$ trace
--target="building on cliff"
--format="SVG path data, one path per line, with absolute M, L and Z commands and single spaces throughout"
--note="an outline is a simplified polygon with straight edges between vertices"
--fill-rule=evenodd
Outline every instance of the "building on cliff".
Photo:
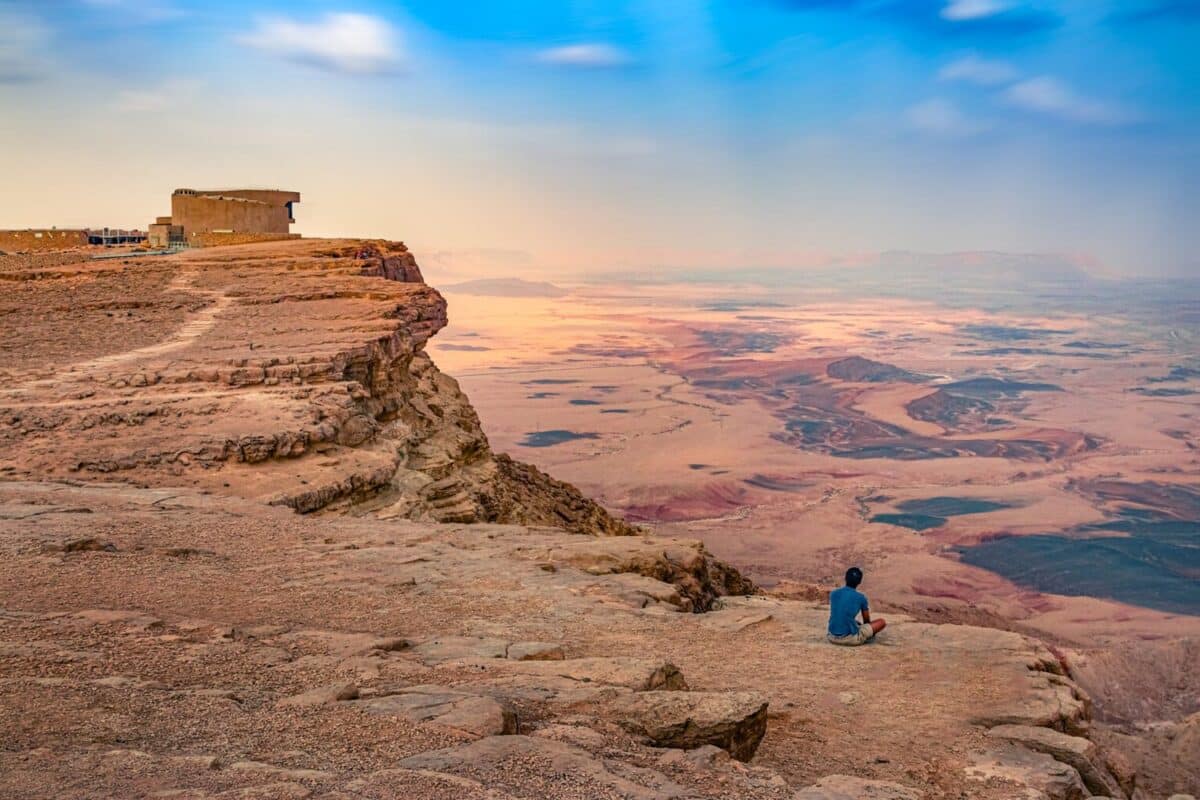
M 300 193 L 280 190 L 230 189 L 204 190 L 176 189 L 171 196 L 171 216 L 158 218 L 149 227 L 149 245 L 156 247 L 187 246 L 197 247 L 296 238 L 289 230 L 294 221 L 293 206 L 300 201 Z
M 138 244 L 146 239 L 146 234 L 136 230 L 114 229 L 105 227 L 97 229 L 62 229 L 56 228 L 5 230 L 0 230 L 0 251 L 31 252 L 67 250 L 92 244 L 108 246 L 117 245 Z

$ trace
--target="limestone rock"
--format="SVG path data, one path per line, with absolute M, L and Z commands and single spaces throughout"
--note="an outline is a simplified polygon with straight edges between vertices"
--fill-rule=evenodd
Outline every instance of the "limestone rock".
M 306 780 L 316 781 L 327 780 L 333 777 L 332 773 L 324 771 L 308 769 L 294 769 L 262 762 L 246 760 L 235 762 L 229 765 L 228 769 L 234 771 L 261 773 L 289 781 Z
M 1067 735 L 1051 729 L 1016 725 L 1001 725 L 990 730 L 988 736 L 1022 745 L 1032 751 L 1046 754 L 1076 769 L 1088 790 L 1096 795 L 1106 795 L 1119 800 L 1125 797 L 1125 793 L 1116 778 L 1111 774 L 1096 745 L 1086 738 Z
M 506 654 L 507 659 L 518 661 L 561 661 L 565 659 L 565 655 L 561 645 L 543 642 L 515 642 L 508 646 Z
M 647 738 L 656 746 L 689 749 L 715 744 L 740 761 L 750 761 L 766 732 L 768 702 L 760 695 L 748 692 L 713 693 L 705 692 L 649 691 L 634 694 L 618 702 L 615 709 L 621 724 L 632 732 Z
M 501 659 L 505 658 L 510 644 L 502 639 L 478 637 L 447 636 L 425 641 L 413 647 L 412 652 L 427 664 L 436 664 L 448 661 L 470 658 L 490 658 Z
M 684 690 L 688 688 L 683 676 L 678 667 L 668 662 L 628 657 L 591 657 L 554 661 L 508 661 L 485 665 L 502 673 L 551 678 L 556 677 L 582 683 L 622 687 L 636 691 L 665 690 Z
M 336 796 L 336 800 L 358 800 L 362 798 L 382 799 L 389 798 L 423 800 L 515 800 L 513 795 L 487 786 L 477 780 L 424 770 L 396 769 L 385 769 L 375 771 L 363 778 L 351 781 L 344 786 L 346 794 Z
M 972 754 L 966 772 L 968 779 L 984 782 L 999 780 L 1013 784 L 1025 790 L 1025 796 L 1055 800 L 1082 800 L 1092 795 L 1085 787 L 1078 771 L 1073 767 L 1058 761 L 1045 753 L 1035 752 L 1016 745 L 1002 745 L 994 749 Z
M 359 698 L 359 688 L 353 684 L 343 683 L 319 687 L 313 689 L 306 692 L 279 700 L 276 704 L 276 708 L 301 708 L 328 704 L 343 701 L 353 700 Z
M 650 770 L 623 770 L 620 775 L 605 761 L 580 748 L 546 738 L 519 736 L 497 736 L 481 739 L 464 746 L 428 752 L 402 760 L 398 766 L 407 769 L 466 776 L 485 774 L 490 775 L 489 788 L 512 792 L 520 797 L 552 797 L 555 782 L 569 776 L 572 797 L 609 797 L 624 800 L 673 800 L 687 796 L 687 792 L 660 773 Z M 522 791 L 533 780 L 542 780 L 549 790 L 535 795 Z
M 6 395 L 0 403 L 0 417 L 18 423 L 0 426 L 0 451 L 22 453 L 6 478 L 73 472 L 85 480 L 116 472 L 127 482 L 164 486 L 193 485 L 284 505 L 304 513 L 351 505 L 423 521 L 540 524 L 592 535 L 627 535 L 637 532 L 570 485 L 492 451 L 476 413 L 455 381 L 438 370 L 423 347 L 447 323 L 446 300 L 424 282 L 414 256 L 402 243 L 377 240 L 294 240 L 239 247 L 215 247 L 158 260 L 132 256 L 122 265 L 91 265 L 82 252 L 75 263 L 45 272 L 32 266 L 5 272 L 25 289 L 16 305 L 25 308 L 71 308 L 31 333 L 17 361 L 38 367 L 5 373 Z M 116 546 L 99 538 L 74 538 L 65 552 L 104 551 Z M 131 344 L 128 320 L 109 309 L 131 303 L 139 308 L 138 335 Z M 89 301 L 72 294 L 76 275 Z M 72 346 L 46 348 L 47 343 L 70 338 Z
M 517 733 L 517 717 L 512 710 L 493 698 L 471 693 L 452 690 L 437 686 L 415 686 L 381 696 L 359 701 L 359 705 L 369 712 L 376 714 L 394 714 L 416 722 L 432 722 L 478 737 Z
M 569 565 L 593 575 L 636 574 L 672 586 L 687 603 L 683 608 L 694 611 L 708 611 L 721 596 L 751 594 L 756 590 L 754 584 L 734 569 L 714 559 L 698 541 L 622 537 L 572 542 L 530 555 L 537 560 Z M 671 594 L 667 593 L 663 598 L 670 602 Z M 630 589 L 648 588 L 644 585 Z
M 832 775 L 821 779 L 818 783 L 801 790 L 793 795 L 793 800 L 922 800 L 924 793 L 895 783 L 870 780 L 844 775 Z
M 768 611 L 754 610 L 731 609 L 710 612 L 701 618 L 701 625 L 727 633 L 737 633 L 753 627 L 762 625 L 774 619 L 773 615 Z

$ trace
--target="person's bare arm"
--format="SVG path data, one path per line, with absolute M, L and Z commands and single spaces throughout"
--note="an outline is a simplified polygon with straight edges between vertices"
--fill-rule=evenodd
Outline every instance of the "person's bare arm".
M 862 620 L 864 624 L 871 624 L 871 621 L 869 609 L 865 607 L 861 609 L 861 614 Z

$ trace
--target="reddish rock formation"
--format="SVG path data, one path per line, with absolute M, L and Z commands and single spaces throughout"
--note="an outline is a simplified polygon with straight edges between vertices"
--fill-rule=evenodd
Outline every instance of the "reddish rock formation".
M 561 526 L 580 533 L 611 535 L 635 532 L 569 485 L 493 452 L 472 408 L 455 381 L 439 371 L 424 351 L 424 344 L 447 323 L 445 299 L 423 282 L 416 261 L 402 243 L 306 240 L 194 251 L 168 258 L 131 258 L 127 263 L 83 262 L 9 271 L 4 277 L 19 282 L 19 296 L 0 306 L 6 320 L 7 386 L 0 395 L 0 448 L 13 454 L 4 465 L 11 477 L 54 475 L 218 489 L 286 505 L 304 513 L 354 506 L 354 513 L 449 522 L 504 522 Z M 49 311 L 32 320 L 29 307 Z M 126 348 L 132 327 L 134 342 L 145 346 Z

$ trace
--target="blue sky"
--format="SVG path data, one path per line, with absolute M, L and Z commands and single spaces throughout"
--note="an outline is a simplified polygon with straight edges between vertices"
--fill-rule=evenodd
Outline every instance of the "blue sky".
M 400 237 L 434 257 L 501 269 L 576 270 L 681 266 L 800 267 L 882 250 L 1051 252 L 1067 254 L 1108 273 L 1194 275 L 1200 268 L 1200 53 L 1200 0 L 1105 2 L 990 0 L 621 0 L 578 2 L 408 0 L 404 2 L 121 0 L 0 0 L 0 176 L 0 227 L 52 224 L 146 224 L 176 185 L 259 184 L 287 186 L 305 193 L 299 216 L 304 233 Z

